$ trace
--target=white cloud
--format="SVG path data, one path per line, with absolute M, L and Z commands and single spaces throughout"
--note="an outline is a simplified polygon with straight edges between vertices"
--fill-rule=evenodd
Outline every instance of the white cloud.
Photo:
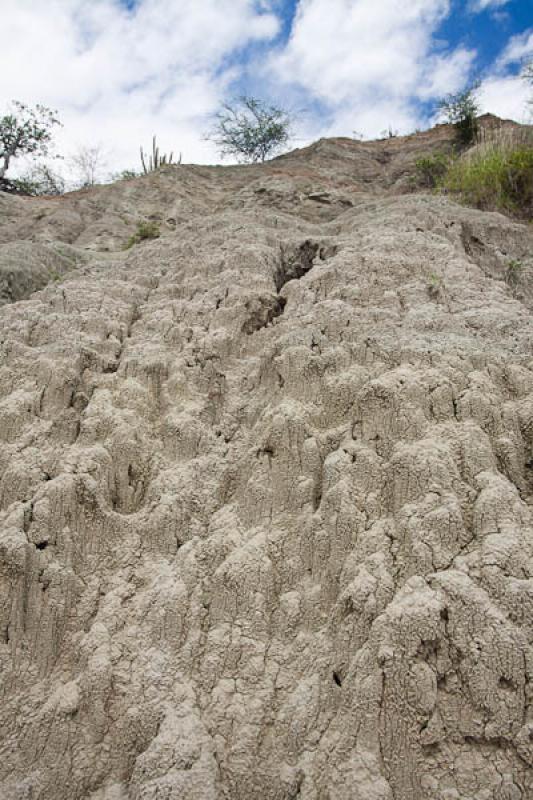
M 498 60 L 497 65 L 500 69 L 513 64 L 518 63 L 533 58 L 533 29 L 524 32 L 511 38 Z
M 532 94 L 531 86 L 517 74 L 517 69 L 525 62 L 533 58 L 533 29 L 511 38 L 497 60 L 492 71 L 482 83 L 479 94 L 480 105 L 483 111 L 489 111 L 503 118 L 513 119 L 523 123 L 531 123 L 531 114 L 532 108 L 529 102 Z
M 285 48 L 272 59 L 271 67 L 279 80 L 297 84 L 312 96 L 320 99 L 330 110 L 333 120 L 326 128 L 327 133 L 349 123 L 345 130 L 357 129 L 367 135 L 377 135 L 390 124 L 404 133 L 421 123 L 417 102 L 457 90 L 465 83 L 475 53 L 461 48 L 448 53 L 435 53 L 433 36 L 450 9 L 450 0 L 411 0 L 408 4 L 393 0 L 300 0 L 290 39 Z
M 531 115 L 527 101 L 531 98 L 531 89 L 525 81 L 515 76 L 500 77 L 496 76 L 485 80 L 480 88 L 479 99 L 480 105 L 483 112 L 490 112 L 505 119 L 512 119 L 524 123 L 531 123 Z
M 470 0 L 469 5 L 469 9 L 473 12 L 481 12 L 490 9 L 496 9 L 508 4 L 511 0 Z
M 379 85 L 381 91 L 404 92 L 411 89 L 418 75 L 417 61 L 419 56 L 426 54 L 431 27 L 448 12 L 448 0 L 416 0 L 401 8 L 395 0 L 381 0 L 380 4 L 372 0 L 301 0 L 288 45 L 275 64 L 279 74 L 299 83 L 326 99 L 342 100 L 371 85 Z
M 430 57 L 427 61 L 425 72 L 425 81 L 419 86 L 417 94 L 420 99 L 440 98 L 447 94 L 456 92 L 463 87 L 471 69 L 476 53 L 473 51 L 460 47 L 450 54 Z
M 62 146 L 68 148 L 78 142 L 92 143 L 93 137 L 104 142 L 114 151 L 117 168 L 136 164 L 139 143 L 149 144 L 153 133 L 157 134 L 163 148 L 183 150 L 185 160 L 209 161 L 217 158 L 212 146 L 202 140 L 206 118 L 218 104 L 229 82 L 237 76 L 236 68 L 227 63 L 236 50 L 255 41 L 268 40 L 278 34 L 279 22 L 268 0 L 139 0 L 130 12 L 117 0 L 50 0 L 41 3 L 34 0 L 2 0 L 2 46 L 0 50 L 0 108 L 13 98 L 31 103 L 40 102 L 58 109 L 65 126 L 60 136 Z

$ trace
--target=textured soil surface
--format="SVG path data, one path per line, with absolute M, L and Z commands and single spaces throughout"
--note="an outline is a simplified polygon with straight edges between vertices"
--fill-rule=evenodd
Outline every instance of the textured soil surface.
M 533 233 L 531 225 L 459 206 L 447 198 L 408 191 L 416 157 L 450 146 L 452 133 L 445 125 L 425 134 L 364 144 L 345 139 L 325 140 L 259 167 L 168 167 L 153 175 L 50 200 L 0 195 L 0 467 L 0 792 L 1 800 L 532 800 L 533 780 Z M 161 238 L 122 249 L 140 219 L 160 222 Z

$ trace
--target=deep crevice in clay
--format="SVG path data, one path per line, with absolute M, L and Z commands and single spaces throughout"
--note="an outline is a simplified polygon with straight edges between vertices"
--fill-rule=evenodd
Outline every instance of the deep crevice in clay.
M 276 290 L 279 292 L 286 283 L 294 279 L 299 279 L 312 269 L 320 247 L 318 243 L 307 240 L 296 248 L 282 246 L 280 262 L 275 277 Z

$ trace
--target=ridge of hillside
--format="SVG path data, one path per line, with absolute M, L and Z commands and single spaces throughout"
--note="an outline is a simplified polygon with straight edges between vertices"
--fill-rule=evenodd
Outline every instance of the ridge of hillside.
M 262 165 L 230 167 L 172 166 L 141 178 L 50 199 L 0 195 L 0 567 L 0 794 L 2 800 L 526 800 L 533 796 L 533 233 L 531 225 L 459 205 L 447 197 L 413 191 L 409 181 L 418 157 L 452 146 L 453 129 L 441 125 L 431 131 L 374 142 L 328 138 Z M 140 219 L 158 224 L 162 235 L 123 249 Z

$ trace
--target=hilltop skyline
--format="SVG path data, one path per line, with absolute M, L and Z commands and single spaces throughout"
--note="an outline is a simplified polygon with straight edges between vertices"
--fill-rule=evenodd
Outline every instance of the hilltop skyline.
M 224 0 L 95 0 L 51 0 L 45 7 L 26 0 L 8 0 L 4 11 L 0 79 L 0 107 L 13 99 L 43 103 L 57 109 L 65 126 L 58 137 L 58 149 L 66 154 L 77 147 L 101 143 L 114 170 L 138 165 L 138 148 L 156 134 L 162 150 L 182 152 L 185 162 L 214 163 L 220 160 L 213 144 L 204 140 L 211 116 L 223 100 L 247 92 L 299 112 L 293 145 L 302 146 L 321 136 L 361 134 L 371 139 L 389 128 L 402 134 L 433 124 L 435 101 L 444 94 L 461 89 L 477 76 L 482 80 L 481 109 L 526 122 L 527 87 L 518 77 L 521 62 L 533 55 L 533 37 L 527 0 L 413 0 L 407 8 L 396 0 Z

